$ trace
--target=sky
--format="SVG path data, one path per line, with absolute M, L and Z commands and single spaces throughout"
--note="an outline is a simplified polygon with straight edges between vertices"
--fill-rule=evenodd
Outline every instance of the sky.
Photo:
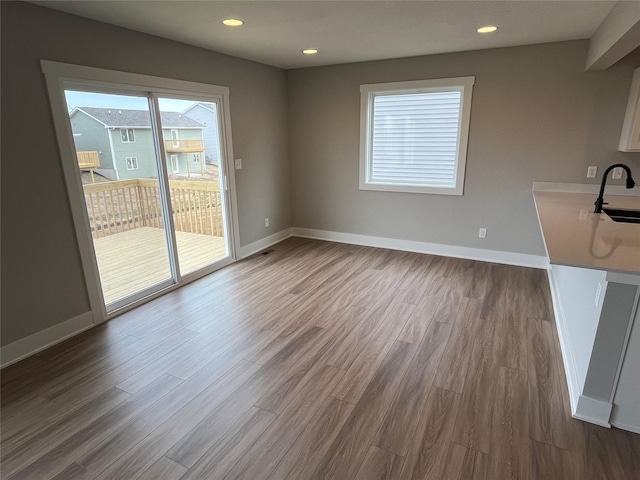
M 73 91 L 67 90 L 65 93 L 69 110 L 70 113 L 74 108 L 79 106 L 92 107 L 101 107 L 118 109 L 131 109 L 148 110 L 148 101 L 146 97 L 141 97 L 96 93 Z M 160 98 L 159 101 L 161 111 L 181 112 L 185 110 L 196 102 L 192 101 L 172 99 Z

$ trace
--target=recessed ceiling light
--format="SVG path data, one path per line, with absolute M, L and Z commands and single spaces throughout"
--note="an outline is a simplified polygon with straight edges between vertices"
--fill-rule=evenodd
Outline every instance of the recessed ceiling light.
M 244 24 L 244 21 L 239 19 L 230 18 L 228 19 L 224 19 L 222 23 L 227 26 L 231 26 L 234 27 L 240 26 Z
M 318 50 L 316 49 L 311 48 L 309 49 L 304 49 L 302 52 L 303 54 L 308 55 L 314 55 L 318 53 Z
M 490 26 L 486 26 L 478 28 L 477 31 L 479 33 L 490 33 L 494 32 L 499 28 L 496 26 L 488 25 Z

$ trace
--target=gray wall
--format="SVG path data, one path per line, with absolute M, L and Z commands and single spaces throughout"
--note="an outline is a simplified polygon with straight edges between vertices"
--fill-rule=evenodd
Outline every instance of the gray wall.
M 272 233 L 291 226 L 289 190 L 289 161 L 287 155 L 286 73 L 282 70 L 35 6 L 27 3 L 0 2 L 2 71 L 1 87 L 2 221 L 2 346 L 89 311 L 89 304 L 48 101 L 39 62 L 43 59 L 228 86 L 231 92 L 231 114 L 235 157 L 243 159 L 243 168 L 236 176 L 240 222 L 240 243 L 245 245 Z M 264 228 L 264 216 L 270 216 L 271 228 Z
M 286 71 L 20 2 L 0 2 L 2 62 L 1 108 L 2 166 L 2 345 L 8 344 L 90 310 L 40 62 L 44 59 L 227 86 L 231 89 L 231 112 L 235 157 L 243 159 L 243 170 L 236 171 L 241 242 L 243 246 L 289 226 L 293 226 L 543 255 L 543 248 L 530 191 L 533 180 L 583 182 L 587 165 L 603 167 L 618 160 L 630 164 L 640 178 L 640 155 L 616 152 L 633 68 L 639 64 L 637 55 L 604 72 L 584 73 L 587 42 L 571 42 Z M 467 75 L 475 75 L 465 195 L 460 197 L 358 191 L 359 84 Z M 483 242 L 476 237 L 479 226 L 488 227 L 488 237 Z M 272 227 L 263 227 L 267 215 Z
M 393 238 L 539 255 L 545 254 L 531 193 L 533 181 L 586 183 L 587 165 L 598 165 L 600 175 L 609 164 L 620 161 L 629 164 L 640 181 L 640 154 L 617 152 L 633 69 L 640 64 L 640 57 L 630 58 L 604 72 L 584 73 L 588 41 L 577 41 L 293 70 L 288 72 L 292 208 L 294 226 Z M 358 191 L 360 84 L 458 76 L 475 76 L 464 197 Z M 478 227 L 488 227 L 486 240 L 478 238 Z

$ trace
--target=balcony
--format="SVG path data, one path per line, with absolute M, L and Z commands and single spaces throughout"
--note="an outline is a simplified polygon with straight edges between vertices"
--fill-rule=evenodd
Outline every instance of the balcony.
M 204 151 L 204 140 L 187 140 L 177 139 L 175 140 L 164 140 L 165 151 L 171 153 L 195 153 Z
M 150 285 L 167 279 L 171 276 L 166 255 L 167 248 L 158 182 L 154 179 L 141 178 L 84 185 L 85 201 L 106 303 L 110 303 Z M 169 187 L 172 213 L 180 264 L 181 273 L 187 273 L 226 256 L 221 192 L 216 182 L 169 180 Z
M 164 281 L 171 276 L 166 255 L 166 235 L 164 229 L 148 226 L 137 228 L 94 239 L 94 247 L 101 277 L 104 299 L 107 304 L 138 291 L 147 286 Z M 181 273 L 192 271 L 204 265 L 226 256 L 225 238 L 214 236 L 178 231 L 176 235 L 180 258 Z
M 100 167 L 100 162 L 99 155 L 97 151 L 77 151 L 77 157 L 80 170 L 91 170 Z

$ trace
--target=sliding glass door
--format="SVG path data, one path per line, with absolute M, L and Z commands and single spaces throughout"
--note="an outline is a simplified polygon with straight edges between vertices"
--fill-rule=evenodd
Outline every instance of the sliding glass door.
M 163 147 L 171 159 L 169 181 L 170 198 L 179 269 L 182 274 L 187 274 L 210 265 L 229 255 L 226 231 L 226 201 L 224 193 L 224 171 L 222 159 L 219 111 L 220 107 L 218 102 L 160 97 L 158 101 L 161 113 L 161 125 L 163 137 Z
M 107 89 L 75 84 L 64 91 L 73 138 L 78 173 L 81 179 L 84 201 L 102 296 L 107 314 L 158 292 L 202 271 L 212 270 L 230 257 L 228 222 L 229 217 L 225 185 L 225 165 L 222 146 L 220 103 L 218 99 L 158 96 L 152 92 L 132 92 L 111 87 Z

